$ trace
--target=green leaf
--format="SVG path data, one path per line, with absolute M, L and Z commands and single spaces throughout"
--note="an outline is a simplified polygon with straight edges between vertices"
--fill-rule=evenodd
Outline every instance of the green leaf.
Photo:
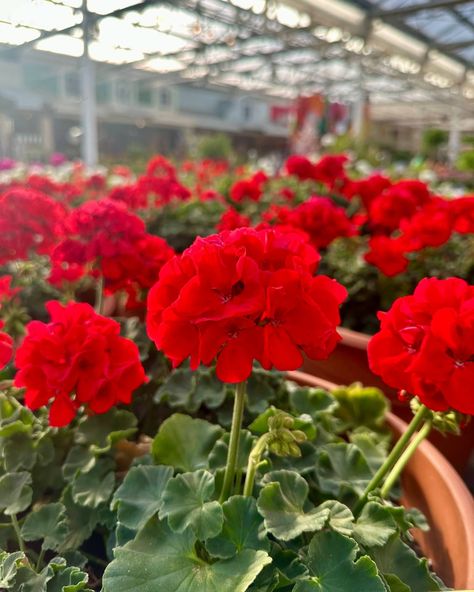
M 22 469 L 29 470 L 35 465 L 36 455 L 31 437 L 25 433 L 17 433 L 10 437 L 5 444 L 3 449 L 4 463 L 6 472 L 14 472 Z
M 108 501 L 113 491 L 115 483 L 114 464 L 112 460 L 107 457 L 102 459 L 97 459 L 93 466 L 87 471 L 82 471 L 77 475 L 72 484 L 72 493 L 74 501 L 79 504 L 95 508 L 101 504 Z
M 176 532 L 181 533 L 188 528 L 192 528 L 198 540 L 204 540 L 215 536 L 221 531 L 223 523 L 223 511 L 219 501 L 208 501 L 212 498 L 215 488 L 215 480 L 212 474 L 204 470 L 181 474 L 169 480 L 162 495 L 162 506 L 160 512 L 160 518 L 168 518 L 168 522 L 171 529 Z
M 355 541 L 337 532 L 331 531 L 323 531 L 315 534 L 309 546 L 307 564 L 310 576 L 308 580 L 297 582 L 294 588 L 294 592 L 339 592 L 351 590 L 361 592 L 387 592 L 384 584 L 378 573 L 375 563 L 367 556 L 363 556 L 355 561 L 358 549 Z
M 174 414 L 162 423 L 158 433 L 153 440 L 152 453 L 156 463 L 170 465 L 182 471 L 192 471 L 203 468 L 208 468 L 208 456 L 218 438 L 222 435 L 223 429 L 202 419 L 194 419 L 189 416 L 181 414 Z
M 25 556 L 23 552 L 18 551 L 13 553 L 0 552 L 0 589 L 10 590 L 14 584 L 15 577 L 17 573 L 18 565 L 25 560 Z
M 317 506 L 320 510 L 327 509 L 329 510 L 328 524 L 330 528 L 344 535 L 351 536 L 353 531 L 354 525 L 353 526 L 354 517 L 350 509 L 346 505 L 334 500 L 329 500 Z
M 173 467 L 163 466 L 137 466 L 130 469 L 121 485 L 115 493 L 112 503 L 112 507 L 118 510 L 118 521 L 129 529 L 138 530 L 159 510 L 162 504 L 162 493 L 168 481 L 173 475 Z
M 65 516 L 65 508 L 63 504 L 59 503 L 52 503 L 43 506 L 38 510 L 28 514 L 24 522 L 21 530 L 22 538 L 27 541 L 33 541 L 43 539 L 42 549 L 52 549 L 57 550 L 63 541 L 68 531 Z
M 10 515 L 18 513 L 24 510 L 30 505 L 32 497 L 32 490 L 30 486 L 32 480 L 29 472 L 11 472 L 0 477 L 0 510 L 3 510 L 5 514 Z
M 253 372 L 248 379 L 246 387 L 246 401 L 248 410 L 252 414 L 258 414 L 262 413 L 267 409 L 269 402 L 276 395 L 265 376 L 257 372 Z
M 0 426 L 0 437 L 7 438 L 19 433 L 28 433 L 32 431 L 32 425 L 26 424 L 21 420 L 16 420 L 9 423 L 6 423 Z
M 226 398 L 227 391 L 226 384 L 222 382 L 212 373 L 200 373 L 197 377 L 197 382 L 194 394 L 195 399 L 201 404 L 205 404 L 210 409 L 216 409 L 221 406 Z
M 94 415 L 85 419 L 80 425 L 76 433 L 76 439 L 78 444 L 86 444 L 91 446 L 91 450 L 96 454 L 101 454 L 109 451 L 114 444 L 123 439 L 130 438 L 137 430 L 137 419 L 133 413 L 113 407 L 108 413 Z
M 384 545 L 392 535 L 397 532 L 397 524 L 390 511 L 387 507 L 372 501 L 366 504 L 354 527 L 354 538 L 362 545 L 367 547 L 380 546 Z
M 47 568 L 49 572 L 53 574 L 47 585 L 47 592 L 93 592 L 87 586 L 89 578 L 88 574 L 84 572 L 79 568 L 75 566 L 68 566 L 65 564 L 51 562 Z
M 387 574 L 383 576 L 386 583 L 389 587 L 390 592 L 412 592 L 411 588 L 403 583 L 398 577 L 392 574 Z
M 245 549 L 263 550 L 268 551 L 269 547 L 269 543 L 263 523 L 263 519 L 257 510 L 255 499 L 251 497 L 235 496 L 231 496 L 222 506 L 224 521 L 222 532 L 217 536 L 206 541 L 206 547 L 208 551 L 212 556 L 222 558 L 230 558 Z
M 359 382 L 352 385 L 338 388 L 331 392 L 339 404 L 336 415 L 342 419 L 348 427 L 364 425 L 376 429 L 382 427 L 385 421 L 385 415 L 389 408 L 388 402 L 382 391 L 375 387 L 363 387 Z
M 228 446 L 230 438 L 230 434 L 226 432 L 216 442 L 209 455 L 209 468 L 214 469 L 224 468 L 226 465 L 228 453 Z M 240 434 L 238 454 L 236 464 L 236 469 L 242 469 L 247 468 L 248 458 L 256 439 L 248 430 L 241 430 Z
M 71 482 L 79 471 L 87 471 L 93 467 L 95 463 L 95 458 L 89 449 L 83 446 L 73 446 L 69 451 L 67 456 L 63 464 L 62 469 L 63 477 L 67 482 Z
M 265 528 L 278 539 L 285 541 L 293 540 L 304 532 L 314 532 L 324 527 L 330 515 L 330 510 L 326 508 L 314 508 L 306 513 L 305 509 L 309 488 L 306 480 L 296 473 L 291 471 L 282 470 L 271 472 L 265 476 L 265 484 L 260 493 L 257 504 L 258 510 L 264 518 Z
M 418 558 L 415 552 L 396 535 L 393 535 L 384 546 L 371 548 L 369 552 L 371 556 L 375 561 L 380 571 L 385 576 L 393 575 L 400 579 L 403 583 L 409 586 L 413 592 L 420 590 L 438 591 L 443 589 L 435 578 L 430 574 L 427 563 L 427 560 Z
M 328 392 L 322 389 L 317 389 L 306 387 L 292 386 L 289 396 L 290 404 L 293 411 L 299 414 L 307 414 L 316 419 L 322 413 L 331 413 L 338 407 L 337 402 L 333 396 Z
M 75 503 L 72 496 L 72 487 L 69 486 L 64 489 L 61 501 L 66 509 L 66 520 L 68 528 L 68 532 L 64 540 L 61 545 L 61 551 L 76 550 L 85 540 L 89 538 L 100 519 L 99 510 L 91 508 Z
M 366 460 L 371 470 L 375 473 L 383 463 L 386 457 L 387 448 L 389 443 L 389 439 L 380 435 L 381 434 L 370 430 L 364 429 L 364 431 L 352 432 L 349 436 L 351 442 L 359 448 Z
M 360 497 L 363 493 L 365 488 L 372 476 L 372 472 L 360 450 L 354 444 L 340 443 L 331 443 L 321 447 L 316 463 L 315 474 L 321 491 L 332 496 L 337 499 L 341 500 L 347 492 L 353 491 Z
M 178 368 L 173 371 L 157 391 L 153 400 L 158 403 L 166 401 L 172 409 L 178 407 L 185 409 L 190 412 L 195 412 L 199 408 L 200 403 L 192 400 L 193 395 L 196 385 L 196 375 L 188 368 Z
M 115 549 L 115 558 L 106 569 L 103 576 L 103 592 L 245 592 L 258 574 L 271 560 L 266 552 L 247 549 L 232 558 L 209 563 L 197 556 L 195 549 L 196 540 L 192 532 L 187 530 L 180 534 L 172 532 L 165 522 L 159 522 L 156 518 L 152 518 L 134 540 L 124 547 Z

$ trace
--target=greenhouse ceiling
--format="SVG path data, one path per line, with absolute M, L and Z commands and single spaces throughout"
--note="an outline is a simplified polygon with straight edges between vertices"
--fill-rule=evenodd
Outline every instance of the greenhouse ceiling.
M 474 1 L 458 0 L 99 0 L 87 0 L 86 7 L 81 0 L 16 0 L 0 2 L 0 59 L 27 51 L 51 52 L 79 58 L 83 53 L 85 30 L 88 40 L 90 59 L 121 69 L 142 70 L 157 73 L 156 84 L 170 84 L 183 81 L 237 88 L 242 91 L 290 99 L 302 94 L 324 92 L 335 100 L 355 100 L 363 93 L 368 93 L 374 104 L 405 104 L 409 114 L 414 104 L 421 104 L 445 114 L 447 104 L 464 117 L 474 117 Z

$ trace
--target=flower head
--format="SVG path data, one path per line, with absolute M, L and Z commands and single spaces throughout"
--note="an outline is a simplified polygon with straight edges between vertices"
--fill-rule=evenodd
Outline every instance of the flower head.
M 208 365 L 217 359 L 217 376 L 225 382 L 238 382 L 246 379 L 251 373 L 253 361 L 257 360 L 266 368 L 276 367 L 281 370 L 296 369 L 303 363 L 302 351 L 312 358 L 326 358 L 339 339 L 336 329 L 339 319 L 339 306 L 346 296 L 346 291 L 340 284 L 324 276 L 312 277 L 319 257 L 301 233 L 280 229 L 241 229 L 199 239 L 179 257 L 172 258 L 162 269 L 159 280 L 149 293 L 147 324 L 149 335 L 176 366 L 189 357 L 194 370 L 201 363 Z
M 51 323 L 32 321 L 27 326 L 27 335 L 16 353 L 15 364 L 18 369 L 15 379 L 15 386 L 26 388 L 25 403 L 32 410 L 50 404 L 49 418 L 51 426 L 64 426 L 72 421 L 80 407 L 91 413 L 103 413 L 119 403 L 130 403 L 133 391 L 147 380 L 139 359 L 138 348 L 131 340 L 121 337 L 119 323 L 96 314 L 91 306 L 81 303 L 70 303 L 64 306 L 54 300 L 46 305 L 51 317 Z
M 4 368 L 9 362 L 12 356 L 13 350 L 13 341 L 11 337 L 6 333 L 0 330 L 0 370 Z M 0 329 L 3 329 L 3 324 L 0 320 Z
M 408 391 L 433 410 L 442 411 L 452 408 L 463 413 L 474 414 L 474 395 L 471 387 L 474 382 L 474 287 L 463 280 L 456 278 L 441 280 L 434 278 L 425 278 L 420 282 L 412 295 L 397 299 L 387 313 L 379 313 L 382 328 L 370 341 L 368 351 L 370 368 L 390 386 Z

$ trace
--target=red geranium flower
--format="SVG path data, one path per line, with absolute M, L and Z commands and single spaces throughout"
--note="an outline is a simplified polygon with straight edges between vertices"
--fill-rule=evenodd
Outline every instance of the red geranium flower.
M 259 200 L 263 193 L 263 186 L 268 178 L 262 171 L 257 171 L 251 178 L 239 180 L 234 183 L 230 190 L 230 197 L 233 202 L 241 202 L 246 199 L 253 201 L 259 201 Z
M 379 313 L 382 328 L 369 343 L 368 352 L 370 368 L 392 387 L 403 389 L 419 397 L 421 401 L 433 410 L 444 411 L 450 408 L 468 414 L 474 414 L 474 396 L 472 390 L 474 379 L 474 287 L 463 280 L 456 278 L 441 280 L 426 277 L 420 282 L 412 295 L 397 299 L 387 313 Z
M 346 182 L 347 178 L 344 167 L 349 158 L 345 155 L 325 155 L 314 165 L 314 179 L 323 183 L 331 189 L 342 188 Z
M 369 239 L 369 250 L 364 256 L 365 260 L 369 263 L 375 266 L 385 275 L 391 277 L 395 276 L 405 271 L 409 262 L 405 255 L 407 249 L 405 241 L 399 237 L 393 239 L 382 235 L 373 237 Z
M 474 196 L 465 196 L 449 201 L 449 205 L 454 221 L 454 230 L 461 234 L 467 234 L 474 233 Z
M 407 251 L 413 251 L 420 250 L 426 247 L 435 247 L 440 246 L 448 241 L 451 235 L 453 228 L 453 220 L 452 213 L 446 200 L 439 198 L 434 198 L 410 218 L 402 221 L 400 227 L 407 247 Z
M 0 332 L 0 370 L 4 368 L 9 362 L 12 356 L 13 350 L 13 339 L 7 334 L 1 331 Z M 0 329 L 2 329 L 4 325 L 0 320 Z
M 119 323 L 96 314 L 90 305 L 79 303 L 69 303 L 66 307 L 55 301 L 47 303 L 47 309 L 51 316 L 51 323 L 32 321 L 27 326 L 27 335 L 17 351 L 15 361 L 18 370 L 14 385 L 26 388 L 25 405 L 34 410 L 51 403 L 49 417 L 51 426 L 64 426 L 71 422 L 80 407 L 84 407 L 87 412 L 103 413 L 119 403 L 130 403 L 133 391 L 147 380 L 139 359 L 138 348 L 131 340 L 121 337 Z
M 266 368 L 276 367 L 281 370 L 296 369 L 302 364 L 302 352 L 313 358 L 327 357 L 339 339 L 336 329 L 339 319 L 338 307 L 346 295 L 345 289 L 336 282 L 324 276 L 312 277 L 319 257 L 315 250 L 307 244 L 301 234 L 279 229 L 260 230 L 243 228 L 202 239 L 200 238 L 179 257 L 172 258 L 162 269 L 159 280 L 149 292 L 147 326 L 149 335 L 176 366 L 189 357 L 193 370 L 201 363 L 208 365 L 217 359 L 217 376 L 225 382 L 240 382 L 250 375 L 253 361 L 257 360 Z
M 227 230 L 233 230 L 242 227 L 246 227 L 250 226 L 251 222 L 249 217 L 241 214 L 236 210 L 234 208 L 230 207 L 223 213 L 217 225 L 217 229 L 219 232 Z
M 21 189 L 13 189 L 0 196 L 0 265 L 16 259 L 27 259 L 31 253 L 48 254 L 59 239 L 66 211 L 64 207 L 46 195 L 37 191 Z
M 365 179 L 357 180 L 352 180 L 345 185 L 343 193 L 346 197 L 350 199 L 356 196 L 360 198 L 364 206 L 368 210 L 373 200 L 378 196 L 386 189 L 392 185 L 391 180 L 381 174 L 374 174 Z
M 315 173 L 315 169 L 314 165 L 307 157 L 300 155 L 292 155 L 286 160 L 285 167 L 288 175 L 293 175 L 297 177 L 301 180 L 309 180 L 314 179 Z
M 404 180 L 392 185 L 371 201 L 369 213 L 371 223 L 377 228 L 386 232 L 391 232 L 399 228 L 400 224 L 403 220 L 411 217 L 416 211 L 430 200 L 430 196 L 429 191 L 426 185 L 420 181 L 414 180 Z

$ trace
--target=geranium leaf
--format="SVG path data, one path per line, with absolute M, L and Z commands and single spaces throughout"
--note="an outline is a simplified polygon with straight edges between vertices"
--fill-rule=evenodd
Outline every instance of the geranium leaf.
M 137 419 L 133 413 L 113 407 L 111 410 L 106 413 L 91 416 L 82 421 L 76 433 L 76 439 L 78 444 L 86 444 L 91 446 L 91 450 L 96 454 L 102 454 L 109 451 L 114 444 L 119 441 L 131 437 L 136 431 Z
M 329 509 L 328 525 L 334 530 L 344 535 L 348 536 L 352 534 L 354 526 L 354 517 L 350 509 L 346 505 L 334 500 L 329 500 L 324 502 L 317 507 L 321 510 L 324 509 Z
M 291 386 L 289 397 L 290 405 L 293 411 L 299 414 L 307 414 L 316 419 L 321 413 L 326 413 L 334 411 L 337 407 L 337 402 L 331 394 L 322 389 L 315 389 L 307 387 Z
M 64 479 L 68 482 L 72 481 L 75 477 L 78 471 L 87 471 L 95 464 L 95 458 L 91 451 L 86 446 L 73 446 L 69 451 L 62 467 L 62 472 Z
M 113 491 L 115 483 L 114 464 L 112 460 L 107 457 L 102 459 L 97 459 L 93 466 L 87 471 L 82 471 L 77 474 L 72 484 L 72 495 L 75 502 L 79 504 L 95 508 L 101 504 L 108 501 Z
M 196 540 L 191 530 L 186 530 L 180 534 L 172 532 L 165 522 L 161 522 L 156 518 L 152 518 L 134 540 L 123 547 L 115 549 L 115 558 L 106 569 L 103 576 L 103 592 L 155 592 L 159 591 L 174 592 L 245 592 L 258 574 L 272 559 L 263 551 L 245 550 L 231 559 L 221 560 L 209 563 L 198 556 L 195 549 Z
M 120 486 L 115 493 L 112 503 L 113 508 L 118 510 L 117 516 L 120 523 L 132 530 L 137 530 L 143 526 L 151 516 L 158 512 L 162 504 L 162 493 L 168 481 L 173 475 L 173 467 L 165 466 L 137 466 L 131 468 Z
M 313 532 L 323 528 L 329 517 L 331 511 L 327 508 L 314 508 L 307 512 L 305 510 L 309 488 L 305 479 L 296 473 L 291 471 L 282 470 L 271 472 L 265 476 L 265 484 L 260 493 L 257 504 L 258 510 L 264 518 L 265 528 L 278 539 L 285 541 L 293 540 L 304 532 Z
M 66 520 L 68 528 L 68 532 L 64 540 L 61 545 L 61 551 L 71 550 L 75 550 L 81 545 L 83 541 L 89 538 L 100 519 L 98 508 L 92 508 L 75 503 L 72 496 L 71 485 L 64 489 L 61 501 L 66 509 Z
M 0 477 L 0 510 L 3 510 L 5 514 L 10 515 L 15 514 L 24 510 L 30 505 L 32 498 L 32 490 L 30 486 L 32 481 L 30 472 L 16 472 L 8 473 Z
M 214 470 L 225 467 L 227 459 L 230 435 L 227 431 L 215 443 L 209 455 L 209 467 Z M 239 441 L 239 449 L 236 464 L 236 469 L 241 469 L 246 468 L 248 461 L 248 457 L 251 451 L 256 438 L 247 430 L 241 430 Z
M 23 432 L 21 433 L 17 433 L 9 438 L 4 445 L 3 452 L 4 460 L 4 464 L 6 472 L 14 472 L 22 469 L 31 470 L 35 463 L 36 457 L 36 453 L 34 449 L 33 441 L 30 436 Z
M 389 509 L 376 502 L 369 502 L 364 507 L 354 527 L 354 537 L 361 545 L 369 547 L 384 545 L 397 530 L 397 524 Z
M 13 586 L 19 563 L 25 560 L 25 556 L 23 552 L 8 553 L 0 550 L 0 589 L 10 590 Z
M 315 534 L 308 548 L 307 566 L 309 570 L 309 576 L 307 580 L 297 582 L 294 588 L 294 592 L 339 592 L 349 590 L 369 592 L 386 592 L 385 586 L 378 573 L 376 564 L 367 556 L 363 556 L 355 561 L 358 549 L 355 541 L 335 531 L 323 531 Z
M 266 379 L 264 375 L 254 372 L 253 372 L 248 379 L 246 388 L 247 400 L 247 408 L 251 414 L 258 414 L 262 413 L 267 409 L 269 402 L 275 395 L 274 391 Z
M 386 544 L 381 547 L 374 547 L 369 550 L 371 556 L 375 561 L 381 573 L 385 575 L 394 575 L 411 588 L 412 591 L 424 590 L 437 591 L 444 589 L 437 580 L 430 573 L 426 559 L 420 559 L 412 549 L 407 545 L 397 536 L 393 535 Z
M 208 456 L 218 438 L 222 435 L 223 429 L 202 419 L 194 419 L 189 416 L 181 414 L 175 414 L 162 423 L 158 433 L 153 440 L 152 453 L 156 463 L 174 466 L 183 471 L 192 471 L 203 468 L 208 468 Z
M 405 584 L 396 576 L 392 574 L 384 574 L 384 579 L 389 588 L 390 592 L 412 592 L 411 588 Z
M 87 586 L 89 578 L 88 574 L 84 572 L 79 568 L 75 566 L 68 566 L 64 563 L 55 563 L 54 560 L 46 567 L 52 575 L 52 577 L 47 584 L 47 592 L 93 592 Z
M 27 541 L 33 541 L 43 539 L 42 549 L 58 549 L 65 537 L 68 531 L 65 516 L 65 508 L 63 504 L 59 503 L 52 503 L 43 506 L 39 509 L 27 515 L 22 527 L 21 532 L 23 539 Z
M 268 551 L 269 547 L 269 543 L 263 523 L 263 519 L 257 510 L 255 499 L 251 497 L 235 496 L 231 496 L 222 506 L 224 517 L 224 521 L 222 532 L 217 536 L 206 541 L 206 547 L 209 553 L 213 556 L 221 558 L 229 558 L 245 549 L 263 550 Z
M 209 373 L 201 373 L 197 375 L 197 380 L 194 395 L 195 400 L 200 403 L 198 405 L 205 404 L 210 409 L 215 409 L 221 406 L 225 399 L 227 392 L 226 385 L 215 376 L 215 374 Z
M 383 437 L 378 433 L 370 430 L 364 430 L 366 431 L 352 432 L 349 437 L 351 442 L 359 448 L 366 460 L 370 468 L 375 473 L 383 463 L 386 457 L 386 452 L 389 442 L 387 438 Z
M 338 388 L 331 392 L 339 404 L 335 414 L 344 421 L 347 427 L 358 426 L 364 425 L 373 428 L 380 428 L 385 423 L 385 415 L 389 407 L 387 399 L 381 390 L 375 387 L 364 387 L 357 382 L 352 385 Z
M 221 531 L 223 523 L 223 511 L 219 501 L 210 501 L 214 493 L 215 487 L 215 480 L 212 474 L 204 470 L 181 474 L 169 480 L 163 492 L 162 499 L 162 506 L 160 512 L 160 518 L 168 518 L 169 527 L 174 531 L 180 533 L 191 527 L 198 539 L 203 540 L 216 536 Z
M 186 410 L 191 413 L 197 411 L 201 403 L 192 400 L 194 391 L 196 387 L 196 375 L 187 368 L 178 368 L 171 373 L 157 391 L 154 397 L 154 401 L 158 403 L 166 401 L 171 408 L 181 408 Z
M 342 443 L 331 443 L 324 446 L 319 450 L 316 466 L 315 473 L 320 488 L 323 493 L 332 495 L 335 499 L 344 500 L 344 494 L 352 491 L 360 497 L 373 474 L 372 473 L 361 451 L 353 444 Z

